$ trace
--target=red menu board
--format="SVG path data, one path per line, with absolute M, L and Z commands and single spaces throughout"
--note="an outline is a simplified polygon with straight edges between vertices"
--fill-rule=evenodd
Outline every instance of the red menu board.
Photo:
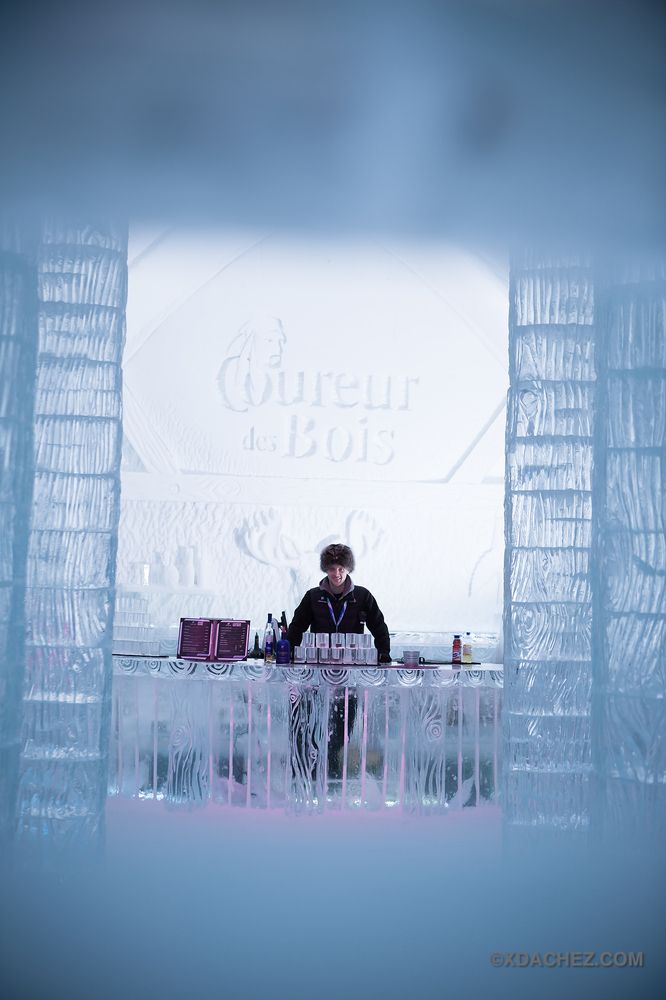
M 245 659 L 247 655 L 250 625 L 250 620 L 193 619 L 181 618 L 177 651 L 177 658 L 204 661 L 233 661 Z
M 218 620 L 215 653 L 215 659 L 229 661 L 245 659 L 247 655 L 250 625 L 250 620 Z
M 214 655 L 214 621 L 210 619 L 187 619 L 181 618 L 177 651 L 177 658 L 197 660 L 210 660 Z

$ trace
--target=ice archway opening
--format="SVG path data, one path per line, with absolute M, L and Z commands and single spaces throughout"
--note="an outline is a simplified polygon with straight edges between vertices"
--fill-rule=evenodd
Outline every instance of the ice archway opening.
M 507 426 L 505 605 L 507 683 L 505 713 L 505 816 L 510 828 L 567 830 L 639 840 L 658 831 L 662 816 L 664 614 L 663 610 L 664 280 L 658 258 L 634 257 L 602 267 L 586 258 L 514 257 L 510 286 L 510 384 Z M 5 549 L 5 662 L 15 666 L 4 674 L 5 832 L 14 827 L 17 798 L 25 834 L 39 840 L 45 815 L 50 835 L 74 842 L 76 830 L 94 834 L 102 820 L 111 653 L 110 623 L 115 581 L 120 472 L 120 375 L 126 284 L 126 235 L 116 227 L 48 225 L 34 232 L 5 229 L 4 275 L 7 307 L 4 314 L 6 429 L 5 489 L 9 545 Z M 347 378 L 336 386 L 346 403 L 358 388 Z

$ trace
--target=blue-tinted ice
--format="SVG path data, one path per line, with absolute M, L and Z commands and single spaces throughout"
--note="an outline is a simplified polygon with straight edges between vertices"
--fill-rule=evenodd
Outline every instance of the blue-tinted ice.
M 126 898 L 134 899 L 131 941 L 137 948 L 147 926 L 151 955 L 158 954 L 160 917 L 169 915 L 163 878 L 185 873 L 186 928 L 177 927 L 177 943 L 193 962 L 188 979 L 214 982 L 221 927 L 233 946 L 226 983 L 245 990 L 247 928 L 266 918 L 284 949 L 270 950 L 272 977 L 293 987 L 296 962 L 309 971 L 330 957 L 329 939 L 358 914 L 354 943 L 363 931 L 377 948 L 391 934 L 379 901 L 390 884 L 402 944 L 439 958 L 447 927 L 456 926 L 455 949 L 479 960 L 483 949 L 654 948 L 659 902 L 649 888 L 652 874 L 661 875 L 659 854 L 622 868 L 628 850 L 663 829 L 666 756 L 664 732 L 666 540 L 664 534 L 666 412 L 665 277 L 659 266 L 596 270 L 585 260 L 516 259 L 511 285 L 511 384 L 507 435 L 506 640 L 503 738 L 506 831 L 566 832 L 622 844 L 619 855 L 525 855 L 509 861 L 502 878 L 479 867 L 474 835 L 433 841 L 434 829 L 377 835 L 337 856 L 341 838 L 331 829 L 303 843 L 290 827 L 281 843 L 273 830 L 232 832 L 232 815 L 270 815 L 268 805 L 337 808 L 400 803 L 407 813 L 452 812 L 451 801 L 465 806 L 465 755 L 455 749 L 456 781 L 448 784 L 446 741 L 453 729 L 465 745 L 465 696 L 449 688 L 357 688 L 355 721 L 349 734 L 350 688 L 340 685 L 282 687 L 251 680 L 173 678 L 162 688 L 157 677 L 120 677 L 110 770 L 111 632 L 119 500 L 121 360 L 126 269 L 124 237 L 112 228 L 46 226 L 32 237 L 5 231 L 2 265 L 0 514 L 2 521 L 0 627 L 3 660 L 0 735 L 3 834 L 46 858 L 64 852 L 78 857 L 101 843 L 107 782 L 119 793 L 183 804 L 210 799 L 251 807 L 220 814 L 213 844 L 192 833 L 160 857 L 132 854 L 135 828 L 93 896 L 107 907 L 95 910 L 85 884 L 78 881 L 64 911 L 60 889 L 47 901 L 47 970 L 73 935 L 88 956 L 117 930 Z M 36 966 L 11 921 L 23 912 L 30 927 L 45 899 L 43 884 L 12 885 L 4 897 L 14 979 Z M 339 760 L 317 758 L 336 715 L 348 732 Z M 131 990 L 145 973 L 144 955 L 136 952 L 133 960 L 114 964 L 115 978 Z M 287 900 L 290 939 L 299 941 L 289 969 L 273 976 L 288 950 L 277 903 Z M 325 940 L 302 946 L 301 920 L 318 915 Z M 184 974 L 162 954 L 164 996 Z M 418 963 L 417 980 L 443 981 L 434 959 Z M 481 741 L 469 740 L 479 751 L 472 795 L 483 799 Z M 250 879 L 253 837 L 258 836 L 261 879 Z M 210 950 L 200 958 L 197 915 L 201 915 Z M 402 965 L 396 979 L 402 996 L 411 980 Z M 224 880 L 215 877 L 225 843 L 236 855 L 224 854 Z M 267 752 L 269 717 L 279 763 Z M 347 963 L 366 952 L 345 942 Z M 258 896 L 259 885 L 277 890 L 279 900 Z M 550 906 L 564 886 L 567 904 Z M 307 877 L 316 859 L 319 881 Z M 377 868 L 377 843 L 387 860 Z
M 581 257 L 566 259 L 526 255 L 514 261 L 511 284 L 510 388 L 507 439 L 504 758 L 506 781 L 505 816 L 511 828 L 538 827 L 633 839 L 656 835 L 664 822 L 666 801 L 666 539 L 665 532 L 666 360 L 664 267 L 655 261 L 596 264 Z

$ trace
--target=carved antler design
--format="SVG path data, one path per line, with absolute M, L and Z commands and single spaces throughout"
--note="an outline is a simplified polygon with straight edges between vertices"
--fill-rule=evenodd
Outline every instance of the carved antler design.
M 349 544 L 356 556 L 361 558 L 377 547 L 384 535 L 384 531 L 379 526 L 373 516 L 364 511 L 356 511 L 352 512 L 346 519 L 346 534 Z
M 267 511 L 257 512 L 243 522 L 242 526 L 235 531 L 235 538 L 239 547 L 249 555 L 258 561 L 268 565 L 292 567 L 297 564 L 300 555 L 297 547 L 293 541 L 283 534 L 281 516 L 274 508 Z
M 312 574 L 312 549 L 302 550 L 298 543 L 284 533 L 281 516 L 274 508 L 267 511 L 257 512 L 243 522 L 242 526 L 235 531 L 235 540 L 241 550 L 258 561 L 268 565 L 287 569 L 291 577 L 291 598 L 293 603 L 298 603 Z
M 322 548 L 341 536 L 333 534 L 323 538 L 313 547 L 303 548 L 295 541 L 284 533 L 281 515 L 273 508 L 266 511 L 258 512 L 247 518 L 234 534 L 236 543 L 247 555 L 264 564 L 287 569 L 291 578 L 291 598 L 295 604 L 299 601 L 312 575 L 313 569 L 313 556 L 317 557 Z M 384 534 L 372 516 L 362 511 L 354 511 L 346 519 L 346 536 L 356 555 L 361 557 L 376 548 Z

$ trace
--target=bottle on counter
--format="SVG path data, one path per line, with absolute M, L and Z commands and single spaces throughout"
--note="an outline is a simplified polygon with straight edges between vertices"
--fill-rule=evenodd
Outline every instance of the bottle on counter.
M 291 661 L 291 648 L 289 640 L 287 638 L 287 629 L 285 625 L 281 625 L 281 636 L 277 644 L 276 655 L 276 663 L 282 665 L 288 665 Z
M 280 621 L 280 630 L 284 629 L 285 633 L 288 628 L 288 624 L 285 610 L 283 610 L 281 614 Z
M 259 639 L 258 632 L 255 632 L 255 636 L 254 645 L 252 649 L 248 654 L 248 658 L 253 659 L 264 659 L 264 653 L 259 643 Z
M 462 664 L 471 664 L 473 660 L 472 639 L 471 634 L 468 630 L 465 634 L 462 644 Z
M 462 651 L 461 634 L 454 634 L 452 649 L 452 664 L 455 666 L 460 666 L 462 659 Z
M 264 634 L 264 659 L 266 663 L 270 663 L 275 662 L 275 635 L 273 617 L 271 613 L 268 613 L 267 622 Z

